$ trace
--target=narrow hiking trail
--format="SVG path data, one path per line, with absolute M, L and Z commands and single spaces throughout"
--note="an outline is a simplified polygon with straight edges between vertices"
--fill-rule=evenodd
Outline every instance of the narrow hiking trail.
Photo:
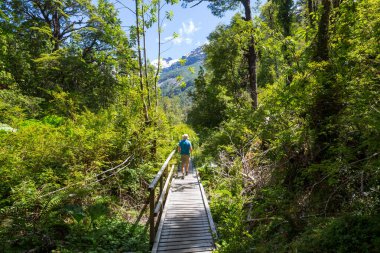
M 216 229 L 210 211 L 206 195 L 197 172 L 192 163 L 189 174 L 182 179 L 182 177 L 177 177 L 172 180 L 166 200 L 166 203 L 162 211 L 162 214 L 158 222 L 157 232 L 155 238 L 152 250 L 153 253 L 166 252 L 176 252 L 180 253 L 185 252 L 211 252 L 215 248 L 213 235 L 216 235 Z

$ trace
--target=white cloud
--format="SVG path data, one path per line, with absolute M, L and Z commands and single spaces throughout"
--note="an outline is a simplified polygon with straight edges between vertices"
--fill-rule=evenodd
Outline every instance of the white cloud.
M 185 43 L 189 45 L 192 44 L 193 40 L 191 37 L 192 33 L 193 34 L 200 29 L 200 28 L 196 26 L 192 20 L 187 21 L 189 22 L 182 22 L 182 26 L 179 30 L 176 37 L 173 36 L 165 37 L 163 41 L 164 42 L 172 41 L 174 45 L 180 45 L 183 43 Z
M 161 68 L 165 68 L 170 66 L 175 63 L 178 62 L 178 59 L 166 60 L 165 60 L 162 58 L 161 57 L 160 64 Z M 158 59 L 155 59 L 150 63 L 157 68 L 158 64 Z
M 182 29 L 181 27 L 180 32 L 184 32 L 182 33 L 187 34 L 189 35 L 192 34 L 200 29 L 198 28 L 200 27 L 196 27 L 193 21 L 191 20 L 187 23 L 182 22 Z

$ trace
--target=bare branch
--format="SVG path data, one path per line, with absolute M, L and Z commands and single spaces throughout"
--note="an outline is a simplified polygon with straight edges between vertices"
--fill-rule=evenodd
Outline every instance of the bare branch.
M 203 2 L 205 1 L 203 0 L 202 0 L 197 3 L 191 6 L 190 8 L 196 7 L 197 6 Z
M 127 9 L 134 14 L 136 14 L 136 12 L 135 12 L 123 3 L 121 1 L 117 0 L 115 0 L 116 2 L 123 6 L 123 8 L 124 8 Z M 118 8 L 118 9 L 122 9 L 122 8 Z

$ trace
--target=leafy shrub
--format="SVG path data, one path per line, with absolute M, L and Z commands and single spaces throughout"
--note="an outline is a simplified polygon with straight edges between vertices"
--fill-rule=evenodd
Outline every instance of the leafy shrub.
M 380 251 L 380 220 L 379 216 L 345 216 L 343 217 L 329 220 L 317 226 L 310 227 L 309 230 L 302 234 L 292 245 L 294 251 L 307 253 L 330 252 L 348 253 L 351 252 L 360 252 L 367 253 Z

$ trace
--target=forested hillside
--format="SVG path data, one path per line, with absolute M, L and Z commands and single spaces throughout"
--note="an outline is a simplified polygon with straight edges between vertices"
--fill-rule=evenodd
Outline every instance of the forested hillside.
M 189 113 L 189 121 L 201 136 L 202 156 L 197 163 L 202 164 L 201 177 L 208 180 L 208 190 L 211 195 L 211 210 L 217 225 L 220 238 L 218 252 L 380 252 L 380 246 L 380 144 L 380 2 L 375 0 L 268 1 L 262 5 L 257 16 L 252 15 L 253 1 L 242 0 L 238 1 L 207 1 L 212 14 L 220 16 L 227 10 L 242 8 L 244 14 L 237 14 L 228 25 L 220 25 L 209 37 L 209 43 L 204 49 L 206 54 L 205 65 L 207 71 L 200 71 L 195 83 L 196 92 L 193 96 L 193 106 Z M 196 4 L 197 0 L 184 0 L 189 6 Z
M 148 29 L 157 29 L 157 42 L 160 46 L 163 20 L 170 21 L 172 14 L 160 12 L 164 5 L 179 4 L 176 0 L 165 1 L 51 0 L 2 0 L 0 7 L 0 252 L 151 252 L 146 227 L 147 215 L 138 216 L 146 201 L 148 184 L 184 132 L 189 134 L 196 150 L 194 158 L 210 199 L 210 206 L 218 231 L 217 252 L 380 252 L 380 0 L 268 0 L 258 6 L 251 0 L 232 0 L 218 1 L 182 0 L 182 6 L 197 8 L 199 4 L 207 4 L 211 15 L 222 16 L 229 10 L 238 12 L 228 25 L 219 25 L 208 37 L 209 43 L 203 46 L 204 67 L 199 67 L 200 63 L 188 61 L 188 66 L 174 65 L 183 71 L 167 77 L 174 85 L 159 85 L 158 80 L 166 76 L 160 64 L 152 66 L 147 56 L 146 35 Z M 190 81 L 195 71 L 196 77 L 192 91 L 178 96 L 182 81 Z M 118 11 L 121 7 L 127 9 L 134 21 L 123 27 Z

